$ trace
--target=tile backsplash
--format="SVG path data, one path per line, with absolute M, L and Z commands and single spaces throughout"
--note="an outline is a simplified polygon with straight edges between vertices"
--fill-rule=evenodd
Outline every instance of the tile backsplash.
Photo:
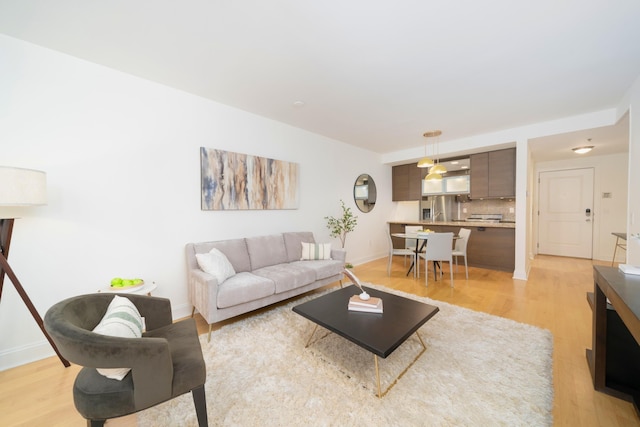
M 468 202 L 460 204 L 461 219 L 465 219 L 472 214 L 501 214 L 504 221 L 515 221 L 515 199 L 486 199 L 484 200 L 472 200 Z M 462 212 L 466 208 L 466 213 Z

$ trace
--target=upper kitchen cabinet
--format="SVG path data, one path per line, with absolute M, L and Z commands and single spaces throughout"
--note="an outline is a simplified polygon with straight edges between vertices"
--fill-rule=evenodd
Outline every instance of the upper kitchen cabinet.
M 422 180 L 422 196 L 448 194 L 469 194 L 469 185 L 470 187 L 469 175 L 456 175 L 444 177 L 442 180 Z
M 417 167 L 417 163 L 395 166 L 392 169 L 392 201 L 412 201 L 421 200 L 422 194 L 421 182 L 424 169 Z
M 471 181 L 470 196 L 472 199 L 493 198 L 515 197 L 516 150 L 514 147 L 509 149 L 500 150 L 484 153 L 474 154 L 470 156 L 471 168 Z

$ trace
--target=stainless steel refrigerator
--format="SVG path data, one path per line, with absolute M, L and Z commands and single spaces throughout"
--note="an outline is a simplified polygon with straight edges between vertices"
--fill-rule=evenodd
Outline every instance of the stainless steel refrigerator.
M 456 219 L 458 214 L 457 210 L 456 197 L 455 195 L 437 195 L 425 197 L 420 203 L 420 219 L 424 221 L 450 221 Z

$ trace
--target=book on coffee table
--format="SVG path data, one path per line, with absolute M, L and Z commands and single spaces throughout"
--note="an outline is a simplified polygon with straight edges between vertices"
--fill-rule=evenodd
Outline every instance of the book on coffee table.
M 368 300 L 364 300 L 360 299 L 358 295 L 354 295 L 349 299 L 348 310 L 355 311 L 377 313 L 383 313 L 383 304 L 381 298 L 372 297 Z

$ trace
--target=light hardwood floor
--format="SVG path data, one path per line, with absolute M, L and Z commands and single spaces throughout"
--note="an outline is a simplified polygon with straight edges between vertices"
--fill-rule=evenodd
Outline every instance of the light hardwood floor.
M 539 256 L 533 261 L 528 282 L 513 280 L 510 273 L 470 268 L 469 281 L 465 279 L 463 266 L 454 276 L 455 289 L 451 289 L 446 274 L 444 282 L 429 280 L 429 287 L 425 289 L 423 272 L 420 279 L 405 276 L 406 268 L 401 257 L 395 257 L 391 278 L 386 275 L 387 258 L 357 266 L 354 270 L 361 280 L 393 288 L 548 329 L 554 335 L 553 370 L 554 392 L 554 426 L 640 426 L 640 421 L 632 405 L 628 402 L 594 391 L 585 357 L 585 348 L 591 348 L 591 311 L 586 299 L 586 292 L 593 290 L 592 265 L 609 263 L 588 260 Z M 70 390 L 79 367 L 64 368 L 56 357 L 47 359 L 5 371 L 0 373 L 0 426 L 82 426 L 86 423 L 75 411 Z M 107 422 L 112 426 L 135 426 L 135 415 Z M 198 329 L 204 334 L 208 325 L 198 316 Z M 206 396 L 212 400 L 217 396 Z

